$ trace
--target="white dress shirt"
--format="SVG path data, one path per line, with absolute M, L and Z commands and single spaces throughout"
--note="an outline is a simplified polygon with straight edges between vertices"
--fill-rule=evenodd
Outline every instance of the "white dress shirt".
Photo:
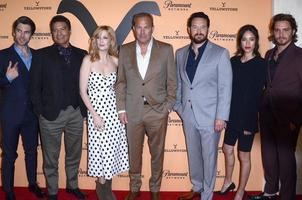
M 139 72 L 142 78 L 143 79 L 144 79 L 147 71 L 150 59 L 152 47 L 153 45 L 153 39 L 152 37 L 148 45 L 146 54 L 143 56 L 141 52 L 141 49 L 137 41 L 136 44 L 136 58 Z

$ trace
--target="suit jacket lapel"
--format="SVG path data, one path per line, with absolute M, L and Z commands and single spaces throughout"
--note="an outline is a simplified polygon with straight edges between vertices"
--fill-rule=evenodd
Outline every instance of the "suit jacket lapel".
M 18 62 L 18 69 L 19 73 L 24 71 L 24 70 L 28 72 L 28 70 L 23 61 L 14 48 L 13 44 L 11 47 L 11 53 L 13 58 L 15 59 L 12 59 L 16 61 L 15 62 L 11 61 L 13 62 L 12 65 L 16 64 L 14 63 L 17 62 Z
M 212 43 L 209 41 L 208 41 L 203 54 L 200 60 L 199 65 L 205 64 L 210 62 L 208 60 L 212 52 L 211 53 L 212 49 Z M 197 69 L 198 71 L 198 68 Z
M 151 49 L 151 53 L 149 62 L 146 73 L 145 78 L 144 80 L 146 81 L 152 78 L 152 75 L 154 67 L 159 62 L 155 62 L 159 59 L 160 59 L 160 54 L 157 41 L 154 38 L 153 40 L 153 44 Z
M 180 68 L 181 72 L 184 76 L 185 77 L 185 81 L 190 85 L 191 85 L 191 83 L 189 79 L 188 75 L 186 71 L 187 60 L 188 58 L 190 45 L 188 45 L 182 52 L 180 63 Z
M 139 71 L 136 56 L 137 58 L 136 53 L 136 43 L 135 40 L 132 44 L 131 49 L 130 47 L 130 52 L 128 53 L 130 60 L 131 63 L 129 64 L 131 64 L 130 67 L 133 67 L 135 72 L 137 73 L 138 77 L 139 77 L 143 80 L 141 75 Z
M 198 64 L 198 66 L 196 70 L 195 75 L 193 80 L 192 85 L 196 83 L 199 80 L 195 80 L 199 77 L 201 77 L 200 73 L 202 73 L 203 67 L 201 67 L 205 64 L 209 63 L 209 61 L 208 60 L 212 52 L 211 53 L 212 45 L 212 44 L 209 40 L 206 45 L 205 49 L 201 58 Z
M 273 79 L 271 79 L 271 82 L 279 82 L 279 80 L 280 74 L 282 78 L 285 73 L 286 75 L 289 69 L 287 63 L 293 60 L 295 55 L 292 51 L 294 51 L 295 48 L 294 43 L 292 43 L 286 48 L 284 53 L 280 59 L 279 63 L 275 71 Z M 271 56 L 273 60 L 273 55 L 272 56 Z M 270 67 L 268 67 L 269 69 L 270 71 Z M 269 70 L 269 74 L 271 74 L 270 72 Z M 273 51 L 272 53 L 273 54 Z
M 53 43 L 51 50 L 50 56 L 54 57 L 53 58 L 53 63 L 52 67 L 61 67 L 63 62 L 64 64 L 65 62 L 63 56 L 60 56 L 58 50 L 57 46 L 54 44 Z
M 72 67 L 74 62 L 78 59 L 76 57 L 77 55 L 73 52 L 74 50 L 74 48 L 71 44 L 70 46 L 72 50 L 70 60 L 70 66 Z
M 273 49 L 271 52 L 270 51 L 266 61 L 267 62 L 267 66 L 266 70 L 267 69 L 266 71 L 267 75 L 266 73 L 267 79 L 267 84 L 271 85 L 272 84 L 272 80 L 270 66 L 270 60 L 273 59 Z

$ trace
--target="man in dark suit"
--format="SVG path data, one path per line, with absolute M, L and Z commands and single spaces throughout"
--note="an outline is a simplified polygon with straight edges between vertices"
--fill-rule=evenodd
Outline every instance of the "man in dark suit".
M 267 52 L 265 57 L 267 62 L 266 88 L 263 96 L 260 114 L 261 148 L 265 180 L 264 193 L 250 198 L 253 200 L 260 199 L 264 200 L 277 199 L 277 193 L 279 192 L 281 200 L 291 200 L 295 199 L 296 191 L 296 184 L 297 178 L 295 152 L 298 135 L 302 121 L 302 49 L 296 46 L 295 43 L 297 40 L 297 25 L 295 20 L 290 14 L 277 14 L 272 19 L 270 25 L 270 39 L 276 46 Z M 282 184 L 279 190 L 279 182 Z
M 11 200 L 16 198 L 13 190 L 14 184 L 14 168 L 15 161 L 18 155 L 16 151 L 18 146 L 19 136 L 21 134 L 25 155 L 25 160 L 27 176 L 29 184 L 29 190 L 35 194 L 36 196 L 42 198 L 45 194 L 39 187 L 36 182 L 38 134 L 38 122 L 36 117 L 33 112 L 29 96 L 29 72 L 31 69 L 32 58 L 36 55 L 33 49 L 29 48 L 28 44 L 35 30 L 35 24 L 31 19 L 25 16 L 21 16 L 13 24 L 13 32 L 14 44 L 10 47 L 0 51 L 0 85 L 2 92 L 0 106 L 0 119 L 2 130 L 2 185 L 6 195 L 6 199 Z
M 58 189 L 58 163 L 60 151 L 62 134 L 64 131 L 65 155 L 65 168 L 67 179 L 66 184 L 67 192 L 72 194 L 79 199 L 86 199 L 85 195 L 78 189 L 78 170 L 80 162 L 82 149 L 83 121 L 83 116 L 85 116 L 85 110 L 79 94 L 79 72 L 82 60 L 86 53 L 84 50 L 72 46 L 69 41 L 71 33 L 71 25 L 69 20 L 65 16 L 57 15 L 50 22 L 50 28 L 54 44 L 50 46 L 38 50 L 36 59 L 34 59 L 30 76 L 31 80 L 30 89 L 30 93 L 34 108 L 34 112 L 38 115 L 42 142 L 43 162 L 43 167 L 45 175 L 48 192 L 48 199 L 58 199 L 57 195 Z

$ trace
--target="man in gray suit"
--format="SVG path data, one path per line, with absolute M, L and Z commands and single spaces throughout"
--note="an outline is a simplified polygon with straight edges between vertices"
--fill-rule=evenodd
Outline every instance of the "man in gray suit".
M 178 198 L 180 200 L 185 200 L 192 199 L 200 195 L 202 200 L 208 200 L 212 199 L 216 175 L 216 170 L 217 150 L 221 131 L 226 127 L 226 121 L 228 121 L 231 96 L 232 80 L 232 71 L 229 58 L 229 54 L 227 50 L 211 42 L 207 39 L 210 22 L 209 17 L 202 12 L 192 13 L 187 22 L 187 29 L 192 43 L 176 50 L 176 61 L 178 73 L 178 79 L 177 100 L 174 108 L 182 119 L 183 123 L 188 153 L 189 167 L 191 180 L 193 187 L 191 191 Z

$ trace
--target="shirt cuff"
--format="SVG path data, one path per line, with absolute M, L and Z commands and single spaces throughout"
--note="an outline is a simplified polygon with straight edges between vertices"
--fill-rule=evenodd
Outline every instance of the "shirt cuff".
M 11 83 L 14 79 L 11 77 L 7 75 L 6 76 L 7 80 Z
M 127 111 L 125 110 L 122 110 L 118 111 L 118 114 L 125 113 Z

